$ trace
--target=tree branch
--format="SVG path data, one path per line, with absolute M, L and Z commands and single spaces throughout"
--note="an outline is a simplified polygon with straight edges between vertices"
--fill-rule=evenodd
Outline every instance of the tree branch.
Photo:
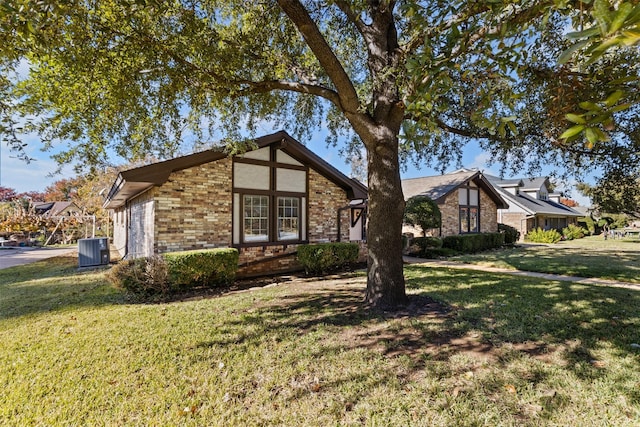
M 366 25 L 362 21 L 359 16 L 355 13 L 350 4 L 344 0 L 334 0 L 334 2 L 339 9 L 343 12 L 349 21 L 353 23 L 362 35 L 366 30 Z
M 241 90 L 239 94 L 243 95 L 253 93 L 264 93 L 276 90 L 285 90 L 299 93 L 312 95 L 321 97 L 328 100 L 336 105 L 340 105 L 339 95 L 333 90 L 316 85 L 294 82 L 279 80 L 274 80 L 270 81 L 263 81 L 259 82 L 247 81 L 242 81 L 240 85 L 248 86 L 248 88 Z
M 300 1 L 294 0 L 278 0 L 278 3 L 285 13 L 298 29 L 308 45 L 335 86 L 339 101 L 338 106 L 344 111 L 353 114 L 358 112 L 360 105 L 357 93 L 351 80 L 333 51 L 324 38 L 321 32 Z

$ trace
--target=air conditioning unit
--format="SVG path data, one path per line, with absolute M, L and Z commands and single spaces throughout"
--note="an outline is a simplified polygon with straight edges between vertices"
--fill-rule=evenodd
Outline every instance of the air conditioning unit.
M 108 238 L 90 238 L 86 239 L 78 239 L 79 267 L 86 267 L 91 266 L 106 265 L 110 262 L 109 245 Z

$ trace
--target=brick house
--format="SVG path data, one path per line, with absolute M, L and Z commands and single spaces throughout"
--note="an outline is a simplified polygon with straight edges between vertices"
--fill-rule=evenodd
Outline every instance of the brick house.
M 133 258 L 174 251 L 224 247 L 236 247 L 240 252 L 239 277 L 297 269 L 295 254 L 298 244 L 335 241 L 364 241 L 364 235 L 366 186 L 346 176 L 284 132 L 280 132 L 255 139 L 253 149 L 241 155 L 230 157 L 221 149 L 213 149 L 120 172 L 107 197 L 105 207 L 112 210 L 114 224 L 113 243 L 122 258 Z
M 539 228 L 546 230 L 553 229 L 561 230 L 571 224 L 576 224 L 578 218 L 584 217 L 585 214 L 560 203 L 561 194 L 548 191 L 551 187 L 549 179 L 545 177 L 505 179 L 487 175 L 487 179 L 509 204 L 509 208 L 498 213 L 498 221 L 516 228 L 519 232 L 522 240 L 529 231 Z
M 428 230 L 426 234 L 439 237 L 468 233 L 491 232 L 498 232 L 497 210 L 508 208 L 508 204 L 495 189 L 481 172 L 476 170 L 462 170 L 447 174 L 402 180 L 402 187 L 405 200 L 418 195 L 427 196 L 436 202 L 441 212 L 442 222 L 440 229 Z M 422 230 L 407 225 L 403 226 L 403 233 L 411 233 L 416 237 L 422 235 Z

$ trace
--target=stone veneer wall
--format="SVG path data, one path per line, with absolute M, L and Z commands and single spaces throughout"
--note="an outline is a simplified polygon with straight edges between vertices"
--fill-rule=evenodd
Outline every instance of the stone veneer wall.
M 228 247 L 231 243 L 232 205 L 232 159 L 227 158 L 173 173 L 165 184 L 155 189 L 156 213 L 155 226 L 155 249 L 156 253 L 185 250 L 221 247 Z

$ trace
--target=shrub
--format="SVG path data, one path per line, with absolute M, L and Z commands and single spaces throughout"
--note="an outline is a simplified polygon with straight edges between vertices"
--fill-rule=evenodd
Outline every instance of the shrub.
M 329 243 L 300 245 L 297 250 L 297 258 L 304 268 L 307 274 L 322 274 L 341 269 L 357 261 L 359 252 L 359 247 L 357 243 L 337 242 L 335 243 Z
M 116 287 L 137 294 L 144 294 L 148 295 L 157 294 L 168 294 L 171 290 L 170 285 L 168 280 L 167 265 L 162 257 L 157 255 L 147 258 L 140 258 L 121 261 L 111 268 L 107 275 L 107 279 Z
M 441 248 L 443 245 L 443 240 L 437 237 L 418 237 L 413 240 L 413 244 L 417 245 L 422 251 L 429 248 Z
M 405 207 L 404 220 L 405 223 L 415 227 L 420 227 L 424 235 L 428 229 L 438 228 L 441 224 L 441 212 L 437 204 L 433 200 L 426 196 L 419 195 L 410 198 L 406 203 Z
M 225 285 L 234 282 L 238 266 L 239 252 L 235 249 L 227 248 L 223 249 L 198 250 L 166 253 L 163 256 L 167 264 L 169 280 L 172 286 L 178 289 L 187 289 L 200 286 L 214 287 L 220 285 Z
M 498 231 L 504 235 L 504 243 L 507 245 L 513 245 L 519 240 L 520 236 L 520 232 L 515 228 L 511 226 L 504 224 L 498 223 Z
M 433 259 L 450 257 L 455 256 L 460 254 L 459 252 L 453 249 L 447 248 L 426 248 L 420 255 L 421 258 L 429 259 Z
M 577 226 L 571 223 L 568 227 L 564 228 L 563 229 L 563 237 L 567 240 L 571 240 L 583 238 L 585 235 L 585 230 L 581 227 Z
M 234 249 L 213 249 L 170 253 L 122 261 L 112 267 L 107 276 L 108 280 L 116 287 L 133 293 L 142 295 L 165 294 L 198 286 L 212 286 L 231 283 L 235 278 L 238 265 L 238 251 Z
M 503 233 L 479 233 L 475 234 L 468 234 L 448 236 L 443 239 L 443 248 L 448 248 L 463 253 L 473 253 L 485 250 L 501 247 L 504 243 L 504 239 L 505 237 Z
M 586 229 L 589 233 L 590 235 L 594 235 L 596 232 L 596 224 L 592 217 L 585 217 L 581 218 L 580 218 L 576 221 L 580 224 L 585 224 L 581 226 Z
M 536 228 L 538 229 L 529 231 L 525 237 L 525 239 L 531 242 L 540 243 L 557 243 L 562 239 L 562 235 L 558 231 L 554 229 L 547 230 L 543 230 L 540 228 Z

